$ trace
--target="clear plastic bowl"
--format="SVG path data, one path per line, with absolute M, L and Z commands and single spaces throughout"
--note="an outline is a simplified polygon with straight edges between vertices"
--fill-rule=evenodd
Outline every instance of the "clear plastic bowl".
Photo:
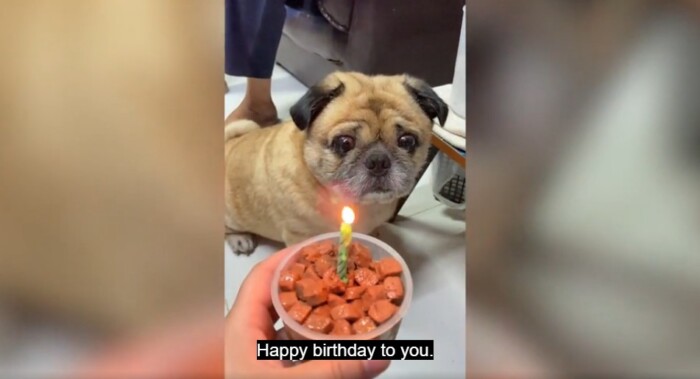
M 369 333 L 346 336 L 334 336 L 312 331 L 291 318 L 282 306 L 279 297 L 279 280 L 281 272 L 298 260 L 302 249 L 306 246 L 325 241 L 331 241 L 338 244 L 340 232 L 321 234 L 304 242 L 295 251 L 289 254 L 280 264 L 274 274 L 272 282 L 272 299 L 273 305 L 284 326 L 282 333 L 290 340 L 333 340 L 337 339 L 350 340 L 368 340 L 372 339 L 383 340 L 395 340 L 402 320 L 411 305 L 413 286 L 411 275 L 406 262 L 395 250 L 385 243 L 373 237 L 358 233 L 353 233 L 352 238 L 353 242 L 359 242 L 366 246 L 371 252 L 374 260 L 391 257 L 397 260 L 402 266 L 401 278 L 404 286 L 404 298 L 396 313 L 388 320 Z

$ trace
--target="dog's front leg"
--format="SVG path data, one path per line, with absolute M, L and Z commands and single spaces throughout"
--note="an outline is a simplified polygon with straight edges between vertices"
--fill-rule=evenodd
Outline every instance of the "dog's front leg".
M 257 242 L 254 235 L 250 233 L 240 232 L 234 230 L 230 228 L 226 227 L 225 238 L 235 255 L 239 255 L 243 254 L 248 255 L 252 253 L 255 249 L 257 245 Z
M 306 240 L 312 236 L 307 235 L 309 234 L 293 231 L 289 229 L 284 229 L 282 233 L 282 239 L 286 246 L 290 246 Z

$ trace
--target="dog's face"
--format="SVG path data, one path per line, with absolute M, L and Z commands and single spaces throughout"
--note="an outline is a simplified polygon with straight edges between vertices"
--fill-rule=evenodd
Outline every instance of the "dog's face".
M 423 81 L 407 76 L 368 76 L 356 73 L 333 73 L 311 89 L 292 107 L 290 113 L 297 127 L 305 132 L 304 158 L 310 170 L 323 185 L 335 187 L 361 204 L 386 203 L 407 195 L 413 187 L 418 172 L 425 162 L 431 141 L 432 121 L 436 117 L 443 125 L 448 111 L 447 105 Z

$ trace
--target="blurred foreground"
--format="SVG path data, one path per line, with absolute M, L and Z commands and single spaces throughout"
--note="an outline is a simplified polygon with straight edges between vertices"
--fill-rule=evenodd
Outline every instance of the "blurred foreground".
M 0 18 L 0 181 L 0 377 L 58 376 L 89 355 L 134 336 L 157 343 L 152 330 L 187 317 L 212 317 L 210 325 L 221 330 L 212 334 L 223 340 L 223 276 L 221 211 L 223 207 L 221 179 L 223 171 L 221 137 L 223 50 L 223 2 L 143 1 L 4 1 Z M 158 338 L 174 337 L 186 331 L 174 325 Z M 181 347 L 195 348 L 197 341 L 179 339 Z M 220 361 L 224 348 L 220 342 L 212 356 Z M 170 369 L 183 360 L 171 354 Z
M 470 158 L 467 171 L 468 263 L 467 311 L 468 371 L 476 377 L 570 377 L 573 373 L 586 376 L 676 377 L 700 375 L 700 85 L 700 3 L 689 1 L 531 1 L 470 1 L 468 13 L 468 135 Z

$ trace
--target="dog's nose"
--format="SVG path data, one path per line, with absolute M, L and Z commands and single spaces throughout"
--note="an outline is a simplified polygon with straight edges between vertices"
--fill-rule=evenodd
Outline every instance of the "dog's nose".
M 381 153 L 376 153 L 369 156 L 365 161 L 365 165 L 371 175 L 376 176 L 382 176 L 386 174 L 391 166 L 391 161 L 387 154 Z

